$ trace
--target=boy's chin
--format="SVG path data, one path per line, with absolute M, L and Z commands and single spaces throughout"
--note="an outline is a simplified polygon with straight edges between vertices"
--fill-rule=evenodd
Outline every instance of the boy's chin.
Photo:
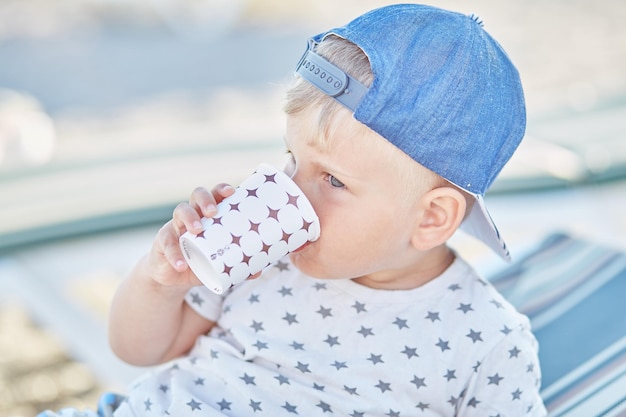
M 299 251 L 294 251 L 290 253 L 289 254 L 289 258 L 292 264 L 298 269 L 302 272 L 307 272 L 303 270 L 303 266 L 305 266 L 306 262 L 306 258 L 302 252 L 302 250 L 297 250 Z
M 303 273 L 311 277 L 318 278 L 324 278 L 320 272 L 320 262 L 314 259 L 310 256 L 307 256 L 308 252 L 305 247 L 300 250 L 289 253 L 289 258 L 293 266 Z
M 327 279 L 331 280 L 336 279 L 343 279 L 343 277 L 332 276 L 328 272 L 328 267 L 321 262 L 312 252 L 308 253 L 306 250 L 301 252 L 293 252 L 289 254 L 289 257 L 292 265 L 302 273 L 310 277 L 318 279 Z

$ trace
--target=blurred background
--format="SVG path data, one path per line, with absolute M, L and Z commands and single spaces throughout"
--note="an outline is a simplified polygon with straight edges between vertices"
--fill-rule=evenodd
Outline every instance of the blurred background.
M 344 23 L 367 10 L 393 2 L 369 0 L 87 0 L 0 0 L 0 417 L 32 416 L 43 409 L 68 406 L 93 408 L 100 393 L 105 389 L 122 390 L 142 371 L 119 362 L 109 350 L 106 340 L 106 313 L 114 288 L 150 245 L 151 239 L 179 201 L 186 200 L 193 187 L 225 181 L 236 184 L 261 162 L 283 165 L 283 93 L 309 36 Z M 553 231 L 563 231 L 626 250 L 626 24 L 626 3 L 621 0 L 584 1 L 580 0 L 440 0 L 426 3 L 467 13 L 476 13 L 518 66 L 526 92 L 528 119 L 527 138 L 486 199 L 490 210 L 515 257 Z M 461 235 L 452 244 L 487 274 L 505 265 L 477 243 Z

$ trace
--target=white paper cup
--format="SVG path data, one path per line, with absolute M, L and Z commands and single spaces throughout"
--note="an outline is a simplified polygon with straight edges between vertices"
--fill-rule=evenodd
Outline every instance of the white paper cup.
M 201 219 L 205 231 L 197 235 L 187 232 L 180 237 L 180 247 L 191 269 L 203 284 L 216 293 L 221 294 L 232 286 L 245 280 L 310 241 L 314 241 L 319 237 L 320 229 L 319 220 L 312 206 L 304 194 L 288 175 L 266 164 L 261 164 L 252 175 L 243 181 L 232 195 L 226 198 L 217 205 L 218 211 L 214 217 Z

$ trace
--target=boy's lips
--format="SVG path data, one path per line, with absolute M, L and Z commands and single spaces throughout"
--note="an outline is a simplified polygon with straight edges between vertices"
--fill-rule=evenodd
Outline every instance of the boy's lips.
M 293 253 L 298 252 L 302 250 L 308 246 L 313 242 L 309 241 L 308 241 L 303 244 L 303 245 L 296 249 L 292 251 Z

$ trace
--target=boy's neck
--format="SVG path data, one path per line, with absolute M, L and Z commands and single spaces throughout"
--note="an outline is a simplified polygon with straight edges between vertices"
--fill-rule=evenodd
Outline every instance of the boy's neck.
M 441 245 L 421 255 L 419 260 L 406 267 L 377 274 L 354 278 L 353 281 L 360 284 L 374 289 L 393 290 L 408 290 L 420 287 L 440 276 L 453 262 L 456 256 L 450 248 L 445 245 Z

